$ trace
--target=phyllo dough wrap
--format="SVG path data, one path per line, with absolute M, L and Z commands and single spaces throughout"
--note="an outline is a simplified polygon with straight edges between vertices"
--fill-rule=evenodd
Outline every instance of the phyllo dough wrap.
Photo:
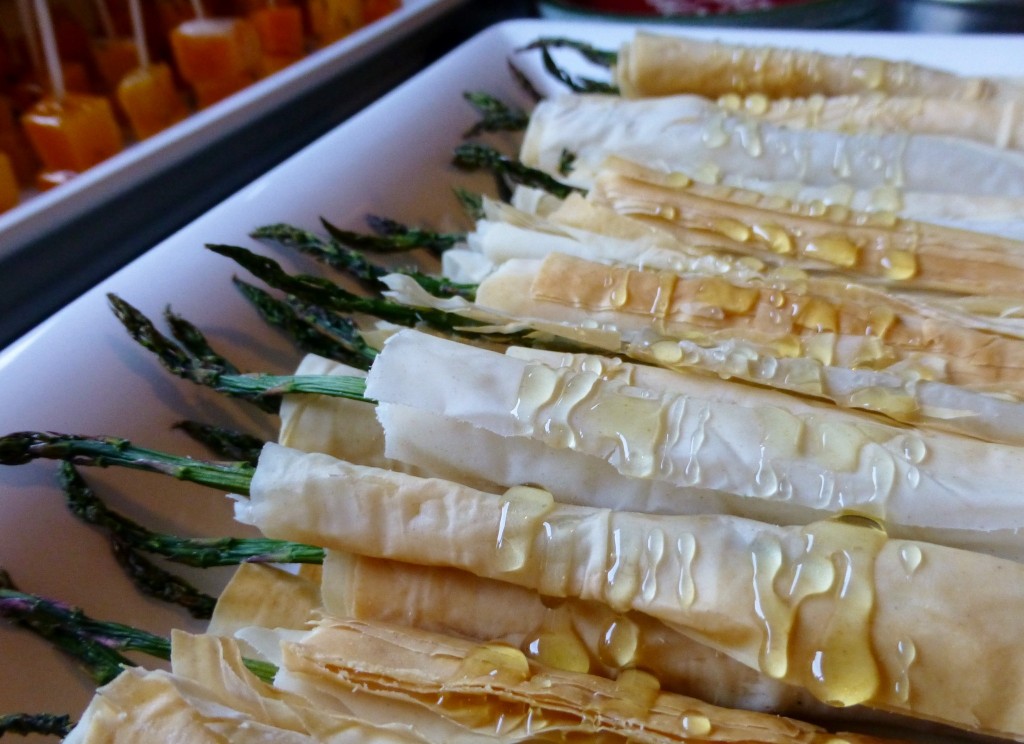
M 723 516 L 668 517 L 562 505 L 538 488 L 516 487 L 503 494 L 486 493 L 454 483 L 356 466 L 319 454 L 304 454 L 269 443 L 262 455 L 249 502 L 238 502 L 235 515 L 273 537 L 310 542 L 332 549 L 420 564 L 453 567 L 524 586 L 551 597 L 574 597 L 647 614 L 771 677 L 808 688 L 817 698 L 835 705 L 861 704 L 982 732 L 1024 738 L 1024 627 L 1018 622 L 1024 603 L 1024 564 L 926 543 L 889 538 L 878 528 L 835 520 L 790 528 Z
M 680 93 L 693 93 L 713 97 L 729 93 L 760 93 L 775 98 L 876 92 L 968 100 L 988 100 L 1021 97 L 1021 87 L 1017 82 L 992 78 L 968 77 L 910 62 L 894 62 L 866 56 L 833 55 L 815 51 L 774 47 L 753 47 L 715 41 L 638 32 L 618 53 L 614 77 L 624 94 L 631 96 L 659 96 Z

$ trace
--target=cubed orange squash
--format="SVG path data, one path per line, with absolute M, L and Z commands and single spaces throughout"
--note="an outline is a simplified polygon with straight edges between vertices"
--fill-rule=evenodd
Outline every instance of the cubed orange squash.
M 137 139 L 144 139 L 185 118 L 188 112 L 184 99 L 175 87 L 170 67 L 162 62 L 143 68 L 138 68 L 127 74 L 121 81 L 117 88 L 117 99 L 131 126 L 133 133 Z
M 255 81 L 254 75 L 245 74 L 234 77 L 194 83 L 191 87 L 195 95 L 196 105 L 200 108 L 205 108 L 241 90 Z
M 88 70 L 83 63 L 76 61 L 62 61 L 61 66 L 66 90 L 76 93 L 87 94 L 93 92 L 93 87 Z
M 20 198 L 20 187 L 12 165 L 9 159 L 4 153 L 0 153 L 0 212 L 5 211 L 17 205 Z
M 53 171 L 49 170 L 45 170 L 38 173 L 35 182 L 36 189 L 41 192 L 46 191 L 69 182 L 79 174 L 75 171 L 67 170 L 59 170 Z
M 337 41 L 358 29 L 364 24 L 362 0 L 308 0 L 308 9 L 312 33 L 318 43 L 324 45 Z
M 280 5 L 258 9 L 252 12 L 248 17 L 258 33 L 262 54 L 278 57 L 290 56 L 297 59 L 304 54 L 304 35 L 301 9 L 295 6 Z
M 108 90 L 114 90 L 127 74 L 139 67 L 139 56 L 134 40 L 124 37 L 113 37 L 94 40 L 92 48 L 94 60 L 104 84 Z
M 22 118 L 23 126 L 33 148 L 47 170 L 65 170 L 82 171 L 119 152 L 123 147 L 123 137 L 114 116 L 110 103 L 103 97 L 69 93 L 61 100 L 48 96 L 37 103 Z
M 371 23 L 397 10 L 401 5 L 401 0 L 364 0 L 364 23 Z
M 189 84 L 207 83 L 237 79 L 245 75 L 257 75 L 260 62 L 260 51 L 259 40 L 253 25 L 241 18 L 211 18 L 186 21 L 174 29 L 171 39 L 175 62 L 179 73 Z
M 6 155 L 20 184 L 27 186 L 31 183 L 38 168 L 38 162 L 24 133 L 14 115 L 13 107 L 10 99 L 0 96 L 0 153 Z

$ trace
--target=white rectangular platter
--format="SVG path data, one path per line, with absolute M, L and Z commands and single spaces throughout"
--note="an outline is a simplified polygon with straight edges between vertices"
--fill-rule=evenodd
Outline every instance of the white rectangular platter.
M 482 90 L 525 105 L 526 98 L 510 77 L 506 63 L 511 56 L 544 90 L 558 89 L 543 72 L 535 54 L 516 55 L 516 49 L 540 36 L 570 36 L 610 49 L 633 33 L 632 27 L 517 20 L 487 30 L 145 254 L 0 354 L 0 432 L 34 429 L 125 436 L 144 446 L 204 455 L 171 425 L 185 417 L 230 425 L 270 437 L 275 433 L 271 418 L 167 375 L 152 356 L 131 342 L 107 307 L 106 293 L 115 292 L 156 319 L 168 304 L 203 329 L 216 347 L 246 371 L 289 372 L 300 356 L 285 339 L 265 327 L 231 285 L 234 264 L 204 249 L 204 243 L 229 243 L 259 248 L 247 235 L 254 227 L 274 222 L 287 222 L 317 230 L 319 217 L 358 230 L 367 212 L 440 229 L 467 226 L 451 193 L 451 186 L 484 187 L 490 179 L 473 179 L 450 166 L 451 152 L 477 116 L 463 100 L 463 91 Z M 0 469 L 0 563 L 23 589 L 78 604 L 94 617 L 117 620 L 164 634 L 173 626 L 201 628 L 182 611 L 141 597 L 114 563 L 103 537 L 69 516 L 55 483 L 53 462 Z M 970 73 L 1024 75 L 1024 39 L 1017 37 L 950 37 L 849 33 L 737 31 L 717 28 L 699 35 L 743 42 L 796 46 L 913 60 Z M 214 492 L 156 476 L 91 469 L 85 473 L 110 505 L 154 528 L 180 534 L 207 535 L 245 534 L 232 520 L 229 501 Z M 28 633 L 0 623 L 0 712 L 67 712 L 76 718 L 92 693 L 90 682 L 70 661 Z M 186 573 L 202 588 L 214 593 L 229 575 L 228 569 Z M 280 254 L 289 265 L 310 271 L 310 265 Z

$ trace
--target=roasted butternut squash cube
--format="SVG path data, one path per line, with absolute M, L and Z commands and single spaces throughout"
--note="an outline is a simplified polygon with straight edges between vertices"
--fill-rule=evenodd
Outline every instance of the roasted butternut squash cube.
M 115 37 L 95 40 L 92 47 L 94 60 L 106 89 L 113 91 L 127 74 L 139 67 L 139 56 L 134 40 L 124 37 Z
M 195 96 L 195 102 L 198 108 L 202 109 L 220 101 L 241 90 L 254 81 L 254 77 L 248 73 L 236 77 L 199 82 L 192 85 L 192 89 Z
M 301 9 L 296 6 L 280 5 L 258 9 L 248 16 L 256 31 L 259 38 L 261 50 L 264 55 L 301 57 L 304 52 L 304 42 L 303 25 Z
M 126 75 L 117 87 L 117 99 L 131 126 L 132 132 L 137 139 L 144 139 L 185 118 L 189 113 L 183 97 L 175 87 L 172 73 L 168 65 L 160 62 L 144 68 L 137 68 Z
M 123 147 L 123 137 L 110 104 L 104 97 L 68 93 L 62 100 L 47 96 L 37 103 L 22 117 L 23 126 L 33 148 L 47 170 L 65 170 L 82 171 L 119 152 Z
M 172 31 L 171 39 L 175 62 L 179 73 L 190 85 L 203 84 L 240 79 L 248 75 L 252 80 L 258 72 L 260 63 L 260 50 L 259 39 L 253 25 L 241 18 L 214 18 L 210 19 L 194 19 L 181 24 Z
M 5 211 L 17 205 L 20 198 L 20 187 L 13 167 L 9 158 L 4 153 L 0 152 L 0 212 Z
M 79 174 L 75 171 L 69 170 L 44 170 L 37 174 L 35 181 L 36 188 L 41 192 L 46 191 L 69 182 Z
M 402 5 L 401 0 L 365 0 L 364 5 L 364 16 L 363 21 L 367 24 L 373 22 L 382 18 L 398 9 Z
M 364 25 L 363 0 L 308 0 L 308 10 L 312 32 L 318 44 L 325 45 L 341 39 Z

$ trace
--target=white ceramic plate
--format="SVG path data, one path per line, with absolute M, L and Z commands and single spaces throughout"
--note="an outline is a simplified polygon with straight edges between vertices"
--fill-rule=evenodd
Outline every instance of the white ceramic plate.
M 332 44 L 309 55 L 300 61 L 189 117 L 178 124 L 141 142 L 133 144 L 117 155 L 90 169 L 61 187 L 27 198 L 18 206 L 0 214 L 0 258 L 62 224 L 70 221 L 113 196 L 130 192 L 133 187 L 239 129 L 247 123 L 330 78 L 350 69 L 395 40 L 413 31 L 464 0 L 406 0 L 402 7 L 385 17 Z
M 506 61 L 516 48 L 542 35 L 573 36 L 612 49 L 633 30 L 615 25 L 523 21 L 504 24 L 481 34 L 114 275 L 0 354 L 0 432 L 34 429 L 127 436 L 143 446 L 203 454 L 170 425 L 184 417 L 222 423 L 273 436 L 273 421 L 260 413 L 168 376 L 152 356 L 132 343 L 107 309 L 106 292 L 116 292 L 154 317 L 168 304 L 205 330 L 216 346 L 246 370 L 288 371 L 300 356 L 276 333 L 265 328 L 230 284 L 234 264 L 203 249 L 206 241 L 252 245 L 245 235 L 258 225 L 284 220 L 316 230 L 319 216 L 358 229 L 367 211 L 443 229 L 459 224 L 450 185 L 474 185 L 468 176 L 448 166 L 452 149 L 477 116 L 462 100 L 464 90 L 487 90 L 507 99 L 525 101 L 508 74 Z M 68 515 L 53 481 L 55 464 L 47 462 L 0 469 L 0 563 L 25 590 L 68 600 L 99 618 L 114 619 L 165 634 L 172 625 L 200 629 L 181 611 L 141 597 L 116 567 L 103 538 Z M 1023 39 L 1011 37 L 937 37 L 847 33 L 730 31 L 721 29 L 701 34 L 742 41 L 814 47 L 834 52 L 854 52 L 911 59 L 973 73 L 1024 74 Z M 211 535 L 244 534 L 231 520 L 228 500 L 214 492 L 152 475 L 89 469 L 85 474 L 111 505 L 155 528 L 182 534 Z M 1 626 L 0 631 L 0 712 L 81 712 L 92 687 L 73 664 L 28 633 Z M 227 569 L 188 573 L 201 586 L 214 593 L 228 576 Z M 546 80 L 534 55 L 522 55 L 521 64 L 536 81 Z

